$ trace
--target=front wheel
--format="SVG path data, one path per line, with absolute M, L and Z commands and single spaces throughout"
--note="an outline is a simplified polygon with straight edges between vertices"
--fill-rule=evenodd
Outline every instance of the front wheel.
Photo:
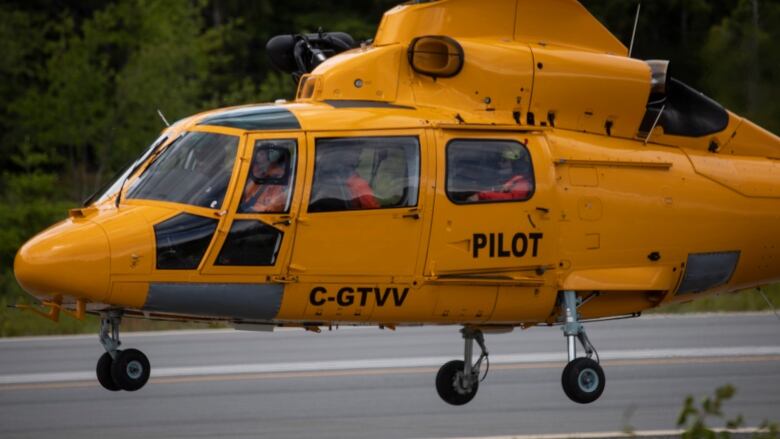
M 436 388 L 439 395 L 444 401 L 452 405 L 460 406 L 470 402 L 476 394 L 478 389 L 479 381 L 474 376 L 469 380 L 464 380 L 464 362 L 460 360 L 454 360 L 444 364 L 437 373 L 436 382 Z
M 122 389 L 128 391 L 135 391 L 143 387 L 148 380 L 150 373 L 150 364 L 148 359 L 141 351 L 134 349 L 128 349 L 118 353 L 117 357 L 114 360 L 111 369 L 111 375 L 115 383 Z
M 590 403 L 598 399 L 603 392 L 605 385 L 605 378 L 603 370 L 597 362 L 589 358 L 582 357 L 573 360 L 567 364 L 562 373 L 562 384 L 565 394 L 573 401 L 582 404 Z

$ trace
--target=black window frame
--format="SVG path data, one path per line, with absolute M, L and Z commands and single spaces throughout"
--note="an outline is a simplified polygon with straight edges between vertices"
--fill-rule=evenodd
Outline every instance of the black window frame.
M 445 172 L 444 191 L 448 200 L 452 203 L 459 206 L 473 206 L 490 204 L 513 203 L 522 203 L 530 201 L 534 196 L 536 192 L 536 175 L 532 155 L 527 143 L 521 142 L 515 139 L 497 138 L 453 138 L 448 141 L 445 147 Z M 451 168 L 450 163 L 450 146 L 455 142 L 488 142 L 492 143 L 497 142 L 510 142 L 515 143 L 524 148 L 527 154 L 528 158 L 531 179 L 531 189 L 527 197 L 523 199 L 489 200 L 473 201 L 455 201 L 450 194 L 449 185 L 449 180 Z
M 313 167 L 309 195 L 306 201 L 306 214 L 325 214 L 355 212 L 362 212 L 383 211 L 397 209 L 410 209 L 417 208 L 420 202 L 422 173 L 422 145 L 420 136 L 416 134 L 410 135 L 370 136 L 361 135 L 357 136 L 315 137 L 314 142 Z M 317 155 L 318 142 L 322 140 L 337 141 L 335 140 L 348 139 L 352 140 L 359 139 L 414 139 L 416 143 L 417 175 L 416 194 L 415 203 L 411 205 L 382 207 L 369 209 L 345 209 L 321 211 L 310 211 L 311 203 L 311 198 L 314 192 L 318 164 Z M 412 177 L 409 174 L 407 178 Z

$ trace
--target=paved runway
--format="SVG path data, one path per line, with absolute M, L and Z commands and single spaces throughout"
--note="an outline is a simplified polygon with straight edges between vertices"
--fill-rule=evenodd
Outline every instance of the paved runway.
M 462 343 L 456 327 L 399 328 L 396 332 L 374 328 L 345 328 L 319 334 L 291 330 L 263 333 L 226 330 L 139 334 L 123 334 L 123 346 L 141 349 L 151 358 L 153 370 L 149 385 L 137 392 L 112 393 L 101 389 L 94 378 L 94 365 L 102 350 L 95 336 L 0 339 L 0 434 L 1 438 L 38 437 L 133 437 L 414 438 L 463 437 L 621 431 L 628 425 L 638 430 L 671 430 L 686 395 L 708 395 L 727 382 L 736 386 L 738 394 L 723 407 L 727 415 L 745 414 L 748 426 L 757 426 L 764 418 L 780 422 L 780 321 L 770 314 L 656 317 L 588 324 L 587 329 L 602 358 L 608 382 L 602 399 L 585 407 L 569 401 L 560 389 L 560 373 L 565 362 L 564 341 L 559 328 L 537 328 L 486 337 L 492 360 L 491 372 L 471 404 L 455 408 L 440 401 L 432 385 L 439 364 L 461 355 Z

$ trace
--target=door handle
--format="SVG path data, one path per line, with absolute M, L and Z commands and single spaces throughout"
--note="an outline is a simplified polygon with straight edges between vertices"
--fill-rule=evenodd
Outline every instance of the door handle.
M 415 209 L 403 215 L 400 217 L 410 219 L 419 220 L 421 216 L 419 210 Z
M 283 217 L 279 220 L 272 223 L 273 226 L 280 225 L 288 226 L 292 224 L 292 218 L 290 217 Z
M 298 278 L 295 276 L 289 276 L 289 277 L 282 275 L 274 275 L 276 276 L 271 276 L 271 280 L 274 282 L 283 284 L 287 284 L 294 283 L 298 281 Z

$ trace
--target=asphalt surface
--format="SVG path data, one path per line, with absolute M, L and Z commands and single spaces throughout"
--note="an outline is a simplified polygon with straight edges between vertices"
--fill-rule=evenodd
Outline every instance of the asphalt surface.
M 486 337 L 493 364 L 475 399 L 466 406 L 452 407 L 439 400 L 433 385 L 439 364 L 462 355 L 462 341 L 456 327 L 399 328 L 396 332 L 374 328 L 344 328 L 319 334 L 290 330 L 268 333 L 225 330 L 137 334 L 122 334 L 123 346 L 141 349 L 150 357 L 153 369 L 151 382 L 138 392 L 107 392 L 94 379 L 94 365 L 102 350 L 95 336 L 0 339 L 0 434 L 1 438 L 42 437 L 262 437 L 287 438 L 408 438 L 469 437 L 584 432 L 618 432 L 629 426 L 636 430 L 672 430 L 685 397 L 710 395 L 719 386 L 732 383 L 738 394 L 722 407 L 727 416 L 745 415 L 746 426 L 758 426 L 763 419 L 780 422 L 780 321 L 772 314 L 653 317 L 590 324 L 585 327 L 602 358 L 607 384 L 603 397 L 591 405 L 579 405 L 568 400 L 560 388 L 560 374 L 565 363 L 564 340 L 559 328 L 537 328 Z

